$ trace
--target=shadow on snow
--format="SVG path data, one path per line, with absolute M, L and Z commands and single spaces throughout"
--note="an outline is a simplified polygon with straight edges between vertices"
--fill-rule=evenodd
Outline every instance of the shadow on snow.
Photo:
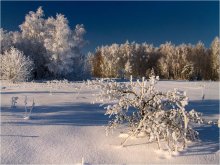
M 30 120 L 24 120 L 23 117 L 25 112 L 23 107 L 19 107 L 12 109 L 11 109 L 7 107 L 2 107 L 2 110 L 1 115 L 4 116 L 10 116 L 15 118 L 15 121 L 2 121 L 2 124 L 21 125 L 64 125 L 85 126 L 95 126 L 106 125 L 108 122 L 108 116 L 104 115 L 105 111 L 103 107 L 99 107 L 99 104 L 74 103 L 72 104 L 59 105 L 51 106 L 38 106 L 34 107 Z
M 186 150 L 181 152 L 182 154 L 182 156 L 193 155 L 213 154 L 213 153 L 218 151 L 219 149 L 219 127 L 215 125 L 201 125 L 195 128 L 195 130 L 199 132 L 199 142 L 194 143 L 193 145 L 189 145 L 186 149 Z M 194 109 L 199 112 L 201 112 L 204 117 L 214 117 L 217 121 L 216 116 L 220 115 L 219 114 L 219 100 L 204 100 L 202 101 L 190 101 L 188 106 L 185 108 L 188 110 Z
M 35 107 L 31 116 L 31 120 L 23 120 L 24 111 L 24 107 L 18 107 L 14 109 L 11 109 L 7 107 L 1 107 L 1 116 L 9 116 L 16 120 L 12 121 L 2 121 L 2 125 L 34 125 L 32 126 L 39 125 L 61 125 L 84 126 L 102 126 L 107 124 L 109 119 L 108 116 L 104 115 L 105 111 L 103 107 L 99 107 L 99 104 L 79 103 L 71 103 L 73 104 L 68 104 L 49 106 L 39 106 Z M 181 156 L 194 155 L 212 154 L 219 150 L 219 128 L 216 126 L 212 126 L 202 125 L 195 128 L 199 133 L 200 141 L 192 144 L 194 145 L 189 145 L 185 150 L 181 152 Z M 203 112 L 203 116 L 213 116 L 219 114 L 219 100 L 206 100 L 202 101 L 190 101 L 189 105 L 187 106 L 187 110 L 194 109 L 199 112 Z
M 185 108 L 188 110 L 194 109 L 198 112 L 200 112 L 204 115 L 203 116 L 211 117 L 215 115 L 218 115 L 219 113 L 219 106 L 220 100 L 207 100 L 199 101 L 201 100 L 197 100 L 195 101 L 190 101 L 188 106 Z

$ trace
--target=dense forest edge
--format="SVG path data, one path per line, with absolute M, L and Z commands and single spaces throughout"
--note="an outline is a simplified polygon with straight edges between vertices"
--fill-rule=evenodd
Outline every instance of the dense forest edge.
M 44 12 L 41 6 L 36 12 L 30 11 L 25 17 L 25 21 L 19 27 L 21 31 L 8 31 L 0 28 L 1 38 L 1 50 L 0 59 L 1 63 L 0 70 L 0 79 L 5 80 L 9 80 L 13 82 L 34 80 L 41 79 L 59 79 L 78 80 L 87 79 L 92 77 L 105 78 L 128 78 L 131 74 L 134 78 L 147 77 L 153 68 L 156 75 L 163 79 L 174 80 L 219 80 L 220 74 L 219 64 L 220 50 L 219 51 L 220 43 L 219 36 L 215 37 L 208 49 L 200 40 L 196 45 L 186 44 L 175 45 L 170 42 L 167 42 L 157 47 L 147 43 L 139 43 L 126 41 L 124 44 L 115 44 L 97 47 L 95 51 L 87 54 L 81 53 L 87 42 L 84 38 L 86 31 L 83 25 L 77 25 L 72 29 L 69 27 L 68 20 L 64 15 L 58 14 L 54 17 L 44 18 Z

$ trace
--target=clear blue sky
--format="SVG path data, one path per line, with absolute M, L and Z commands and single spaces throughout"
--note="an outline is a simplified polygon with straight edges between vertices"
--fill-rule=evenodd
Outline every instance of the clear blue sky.
M 219 1 L 214 1 L 207 2 L 201 1 L 187 1 L 183 2 L 173 1 L 162 2 L 157 1 L 153 2 L 148 1 L 130 2 L 118 2 L 114 1 L 106 2 L 76 2 L 72 1 L 60 2 L 54 2 L 44 1 L 42 2 L 30 1 L 22 2 L 1 2 L 1 26 L 7 30 L 19 30 L 18 27 L 24 20 L 25 15 L 30 11 L 35 11 L 40 6 L 42 6 L 46 16 L 55 16 L 56 13 L 63 13 L 68 19 L 72 29 L 77 24 L 84 24 L 87 32 L 84 38 L 90 42 L 85 48 L 84 52 L 93 51 L 98 46 L 114 43 L 123 43 L 127 40 L 131 41 L 151 43 L 157 46 L 166 41 L 170 41 L 175 44 L 186 43 L 196 44 L 200 39 L 208 47 L 215 36 L 219 36 Z

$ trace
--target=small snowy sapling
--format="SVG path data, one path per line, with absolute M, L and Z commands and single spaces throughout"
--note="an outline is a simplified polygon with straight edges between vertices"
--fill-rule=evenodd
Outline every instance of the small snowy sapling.
M 181 150 L 187 146 L 187 141 L 194 141 L 198 139 L 198 132 L 193 129 L 193 123 L 203 123 L 202 115 L 194 110 L 186 111 L 185 107 L 188 103 L 188 97 L 186 96 L 186 92 L 176 89 L 165 92 L 158 91 L 155 86 L 160 78 L 151 73 L 148 82 L 143 77 L 141 81 L 133 82 L 131 77 L 130 83 L 118 83 L 109 79 L 103 79 L 89 82 L 90 85 L 94 85 L 95 87 L 100 89 L 100 93 L 97 94 L 97 98 L 107 104 L 106 108 L 106 113 L 111 119 L 106 129 L 107 132 L 123 124 L 125 124 L 129 128 L 128 137 L 121 143 L 123 147 L 131 136 L 138 137 L 145 134 L 145 138 L 150 142 L 157 142 L 159 149 L 168 149 L 169 152 Z

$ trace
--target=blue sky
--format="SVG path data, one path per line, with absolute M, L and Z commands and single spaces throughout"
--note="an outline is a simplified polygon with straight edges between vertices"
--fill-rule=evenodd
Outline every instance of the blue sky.
M 58 13 L 62 13 L 68 18 L 71 29 L 77 24 L 84 24 L 87 33 L 84 38 L 89 41 L 88 45 L 85 47 L 84 52 L 93 51 L 98 46 L 115 43 L 123 43 L 127 40 L 131 41 L 151 43 L 157 46 L 167 41 L 170 41 L 175 44 L 186 43 L 190 43 L 195 44 L 199 41 L 203 41 L 208 48 L 214 38 L 214 37 L 219 35 L 219 1 L 213 1 L 208 2 L 200 1 L 155 1 L 121 2 L 112 1 L 108 2 L 103 1 L 85 2 L 68 1 L 62 2 L 57 1 L 53 2 L 45 1 L 38 2 L 34 1 L 12 2 L 2 2 L 1 3 L 1 27 L 7 30 L 19 30 L 18 27 L 24 20 L 25 15 L 30 11 L 35 11 L 40 6 L 42 6 L 46 17 L 50 16 L 54 16 Z

